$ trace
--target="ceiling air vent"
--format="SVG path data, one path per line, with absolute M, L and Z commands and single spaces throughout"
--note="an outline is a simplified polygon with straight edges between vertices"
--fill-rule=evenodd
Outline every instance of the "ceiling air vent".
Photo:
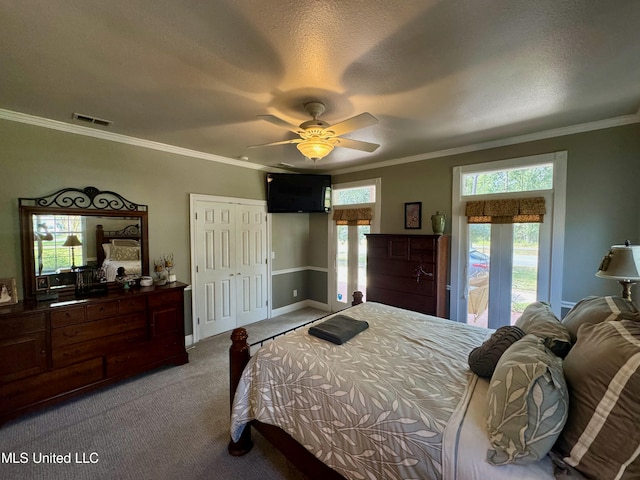
M 81 114 L 74 112 L 72 116 L 73 119 L 88 123 L 90 123 L 106 127 L 110 126 L 114 122 L 107 120 L 101 119 L 87 115 Z
M 271 167 L 276 168 L 281 168 L 285 169 L 290 168 L 295 168 L 294 165 L 288 163 L 282 162 L 280 162 L 280 163 L 272 165 L 271 166 Z

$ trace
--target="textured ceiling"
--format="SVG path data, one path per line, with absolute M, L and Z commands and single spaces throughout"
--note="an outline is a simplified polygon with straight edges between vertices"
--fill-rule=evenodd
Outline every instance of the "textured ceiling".
M 344 169 L 586 123 L 639 114 L 640 103 L 640 1 L 602 0 L 413 1 L 409 0 L 267 0 L 0 0 L 0 109 L 86 126 L 71 118 L 73 111 L 112 121 L 111 127 L 90 126 L 96 129 L 235 159 L 247 156 L 249 161 L 268 166 L 284 162 L 302 169 L 315 167 L 292 144 L 251 149 L 246 146 L 291 139 L 296 135 L 256 117 L 270 113 L 296 125 L 309 119 L 302 105 L 316 99 L 327 104 L 323 120 L 333 124 L 367 111 L 380 122 L 344 136 L 382 145 L 373 154 L 339 147 L 318 163 L 317 170 Z

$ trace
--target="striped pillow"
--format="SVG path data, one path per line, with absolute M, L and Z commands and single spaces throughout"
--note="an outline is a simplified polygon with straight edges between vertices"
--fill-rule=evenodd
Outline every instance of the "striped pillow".
M 640 479 L 640 429 L 637 424 L 640 417 L 640 323 L 628 320 L 603 322 L 598 324 L 584 325 L 579 329 L 577 342 L 564 360 L 564 372 L 569 390 L 569 415 L 564 429 L 554 448 L 554 452 L 565 462 L 590 479 Z
M 610 320 L 618 320 L 627 319 L 640 321 L 640 315 L 634 305 L 620 297 L 614 296 L 607 296 L 603 297 L 587 297 L 579 301 L 567 314 L 563 319 L 562 322 L 570 334 L 573 343 L 575 342 L 579 327 L 585 323 L 592 324 Z

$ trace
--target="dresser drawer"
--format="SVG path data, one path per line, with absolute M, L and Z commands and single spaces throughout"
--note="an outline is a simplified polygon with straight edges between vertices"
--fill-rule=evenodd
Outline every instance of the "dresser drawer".
M 110 377 L 131 373 L 137 370 L 142 371 L 147 369 L 146 366 L 161 361 L 166 358 L 179 354 L 184 351 L 184 340 L 177 337 L 166 337 L 168 338 L 151 341 L 145 344 L 144 348 L 139 348 L 113 355 L 107 356 L 107 376 Z
M 46 329 L 45 313 L 39 313 L 37 314 L 27 314 L 14 316 L 9 319 L 4 319 L 0 320 L 0 340 L 14 337 L 22 335 L 26 333 L 40 331 Z
M 82 387 L 100 380 L 104 377 L 103 360 L 96 358 L 61 369 L 43 373 L 39 375 L 33 376 L 4 385 L 0 392 L 0 403 L 8 411 L 21 406 L 30 405 Z
M 426 277 L 422 275 L 419 282 L 414 277 L 387 276 L 380 276 L 375 279 L 375 284 L 371 285 L 371 288 L 377 288 L 392 291 L 430 296 L 435 296 L 436 292 L 436 284 L 432 277 Z M 367 299 L 371 300 L 368 294 Z M 366 291 L 369 292 L 369 286 Z
M 132 297 L 132 298 L 120 300 L 119 303 L 118 310 L 119 314 L 125 314 L 143 311 L 146 309 L 146 297 Z
M 141 328 L 99 339 L 72 344 L 67 346 L 55 349 L 53 353 L 53 367 L 58 368 L 75 363 L 90 358 L 105 356 L 110 353 L 130 349 L 135 345 L 147 341 L 148 336 L 146 328 Z
M 118 312 L 118 301 L 112 301 L 96 304 L 92 304 L 87 306 L 87 321 L 93 321 L 114 316 L 116 316 Z
M 51 326 L 55 328 L 63 326 L 76 324 L 84 322 L 86 318 L 84 306 L 80 306 L 76 307 L 66 308 L 62 310 L 55 310 L 51 312 Z
M 146 315 L 143 313 L 129 315 L 99 320 L 82 324 L 53 329 L 51 335 L 53 350 L 69 345 L 89 341 L 127 331 L 146 327 Z
M 367 288 L 367 301 L 377 302 L 401 308 L 431 315 L 437 315 L 436 311 L 437 307 L 435 297 L 421 295 L 393 290 L 379 289 L 381 288 Z

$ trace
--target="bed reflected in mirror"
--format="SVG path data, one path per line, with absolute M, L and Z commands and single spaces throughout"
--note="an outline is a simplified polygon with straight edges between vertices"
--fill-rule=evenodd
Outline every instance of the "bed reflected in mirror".
M 125 274 L 135 276 L 148 275 L 147 207 L 130 202 L 114 192 L 104 192 L 90 187 L 83 189 L 66 189 L 46 197 L 35 199 L 20 199 L 20 212 L 23 264 L 23 273 L 25 298 L 32 298 L 53 292 L 65 295 L 73 294 L 80 272 L 84 272 L 86 277 L 97 283 L 115 281 L 119 268 L 124 268 Z

